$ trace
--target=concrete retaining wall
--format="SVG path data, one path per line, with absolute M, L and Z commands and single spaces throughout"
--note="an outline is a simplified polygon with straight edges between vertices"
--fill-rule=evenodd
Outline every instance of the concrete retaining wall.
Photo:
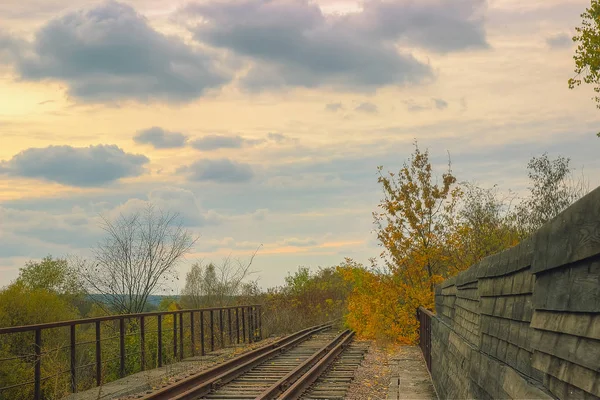
M 512 248 L 486 258 L 455 277 L 447 280 L 436 288 L 436 316 L 432 322 L 432 378 L 441 399 L 467 398 L 488 399 L 510 398 L 517 399 L 600 399 L 600 188 L 597 188 L 544 226 L 529 239 Z

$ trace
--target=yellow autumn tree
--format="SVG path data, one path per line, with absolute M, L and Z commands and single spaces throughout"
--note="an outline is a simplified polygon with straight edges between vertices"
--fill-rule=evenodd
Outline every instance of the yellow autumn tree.
M 416 142 L 414 152 L 398 173 L 389 172 L 384 175 L 382 166 L 378 168 L 379 174 L 378 182 L 382 185 L 384 196 L 379 205 L 379 210 L 373 213 L 377 237 L 384 249 L 381 255 L 383 261 L 389 272 L 398 276 L 406 286 L 407 293 L 431 294 L 435 285 L 453 272 L 453 267 L 449 262 L 446 249 L 455 221 L 457 203 L 462 193 L 451 170 L 450 159 L 447 170 L 443 175 L 439 185 L 433 174 L 428 151 L 421 151 Z
M 421 151 L 416 142 L 414 152 L 398 173 L 390 172 L 384 174 L 382 166 L 378 168 L 379 176 L 378 181 L 382 187 L 384 196 L 379 205 L 379 210 L 373 213 L 379 244 L 384 248 L 381 255 L 385 269 L 379 270 L 375 264 L 368 269 L 349 260 L 340 267 L 345 278 L 353 283 L 353 289 L 348 300 L 348 313 L 346 321 L 361 336 L 367 338 L 384 337 L 402 343 L 414 343 L 417 339 L 416 309 L 421 305 L 432 309 L 434 305 L 433 294 L 434 286 L 448 276 L 458 272 L 457 267 L 452 264 L 452 242 L 456 237 L 453 233 L 457 215 L 456 208 L 462 193 L 451 170 L 450 160 L 447 171 L 442 175 L 439 185 L 433 173 L 428 151 Z
M 352 289 L 347 299 L 348 309 L 345 322 L 363 338 L 382 340 L 391 340 L 406 344 L 412 343 L 416 338 L 416 330 L 414 324 L 409 323 L 413 317 L 414 312 L 403 300 L 406 296 L 405 288 L 398 280 L 397 276 L 364 266 L 348 258 L 337 269 L 347 281 L 352 283 Z

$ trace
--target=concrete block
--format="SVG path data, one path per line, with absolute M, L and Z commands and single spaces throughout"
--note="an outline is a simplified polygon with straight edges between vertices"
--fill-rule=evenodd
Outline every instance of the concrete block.
M 553 399 L 553 397 L 548 393 L 540 388 L 533 385 L 526 380 L 513 370 L 509 368 L 505 368 L 505 373 L 502 385 L 502 388 L 507 395 L 512 399 Z
M 600 253 L 600 186 L 580 199 L 542 227 L 536 234 L 534 258 L 532 268 L 535 273 L 545 271 L 584 259 Z M 547 237 L 537 236 L 543 230 Z
M 539 351 L 534 351 L 532 358 L 532 367 L 533 367 L 562 381 L 574 386 L 595 396 L 600 397 L 600 388 L 596 383 L 600 378 L 600 373 L 565 360 Z
M 480 310 L 481 314 L 492 315 L 494 315 L 494 310 L 496 307 L 496 302 L 497 298 L 495 297 L 482 297 L 481 299 L 480 306 Z
M 499 324 L 498 326 L 497 337 L 503 340 L 508 341 L 509 334 L 510 330 L 510 320 L 506 319 L 498 319 Z
M 526 375 L 530 376 L 531 372 L 531 357 L 532 353 L 525 350 L 521 348 L 518 348 L 516 357 L 516 363 L 515 368 L 522 373 Z
M 600 311 L 600 261 L 594 261 L 586 260 L 565 267 L 554 269 L 546 273 L 537 276 L 533 297 L 535 309 L 561 311 L 584 312 L 596 313 Z
M 479 278 L 483 278 L 488 276 L 490 267 L 491 265 L 492 256 L 488 256 L 480 261 L 477 276 Z
M 444 291 L 443 289 L 445 289 L 449 287 L 454 286 L 456 281 L 456 276 L 452 277 L 451 277 L 445 280 L 440 285 L 442 289 L 442 294 Z
M 496 354 L 496 358 L 497 358 L 505 362 L 506 362 L 506 355 L 508 346 L 508 342 L 499 339 L 498 350 Z
M 600 340 L 600 313 L 579 313 L 575 314 L 571 313 L 540 310 L 535 310 L 531 323 L 531 327 L 548 331 L 559 332 L 592 339 Z
M 600 343 L 596 340 L 565 334 L 547 331 L 537 331 L 541 333 L 533 343 L 533 350 L 540 351 L 582 366 L 586 368 L 600 372 Z
M 529 237 L 530 238 L 525 239 L 519 243 L 519 263 L 518 261 L 519 267 L 524 268 L 532 266 L 533 254 L 534 254 L 533 249 L 534 243 L 533 238 Z
M 508 342 L 507 346 L 505 362 L 512 367 L 516 367 L 517 363 L 517 355 L 519 348 L 516 346 Z

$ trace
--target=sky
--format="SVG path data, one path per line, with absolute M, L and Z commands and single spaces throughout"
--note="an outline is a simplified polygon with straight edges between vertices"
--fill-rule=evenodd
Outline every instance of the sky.
M 364 263 L 381 252 L 374 235 L 372 214 L 383 194 L 377 182 L 377 165 L 394 172 L 412 154 L 414 140 L 429 150 L 435 173 L 443 173 L 449 153 L 457 180 L 523 193 L 527 186 L 526 161 L 545 152 L 570 158 L 573 167 L 584 172 L 592 189 L 600 185 L 599 132 L 600 112 L 595 106 L 591 86 L 569 91 L 566 80 L 573 76 L 575 47 L 571 39 L 589 0 L 397 0 L 393 1 L 297 0 L 169 1 L 7 0 L 0 3 L 0 286 L 10 283 L 27 260 L 72 254 L 86 256 L 104 236 L 99 219 L 130 213 L 150 202 L 162 209 L 179 213 L 185 226 L 201 238 L 178 268 L 180 279 L 173 289 L 177 291 L 193 261 L 219 261 L 228 255 L 245 261 L 262 244 L 254 261 L 252 279 L 259 279 L 263 288 L 278 285 L 299 266 L 314 268 L 337 265 L 347 256 Z

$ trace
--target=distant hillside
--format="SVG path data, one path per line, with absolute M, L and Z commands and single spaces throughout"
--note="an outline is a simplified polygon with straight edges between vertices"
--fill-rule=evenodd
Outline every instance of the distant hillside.
M 158 307 L 161 301 L 165 298 L 173 298 L 178 301 L 181 297 L 178 295 L 169 296 L 165 295 L 150 295 L 147 302 L 147 306 L 150 306 L 150 308 L 154 308 Z M 91 300 L 97 302 L 102 302 L 103 300 L 103 296 L 99 294 L 91 294 L 87 296 Z

